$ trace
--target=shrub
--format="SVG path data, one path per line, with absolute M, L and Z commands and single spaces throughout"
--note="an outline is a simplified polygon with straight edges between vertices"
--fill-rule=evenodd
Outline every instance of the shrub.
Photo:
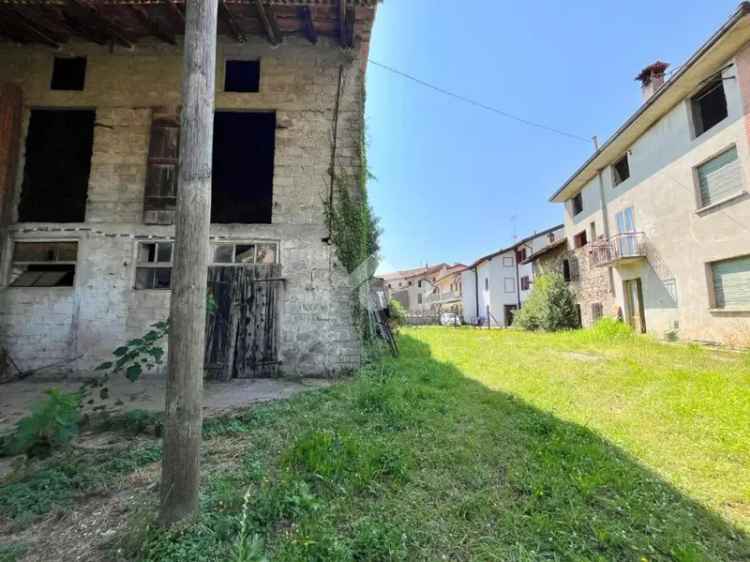
M 403 306 L 399 301 L 395 299 L 391 299 L 388 305 L 389 309 L 389 313 L 391 322 L 394 326 L 401 326 L 404 324 L 406 317 L 406 312 Z
M 545 274 L 535 280 L 533 291 L 515 318 L 514 325 L 527 330 L 537 330 L 554 331 L 578 327 L 578 319 L 573 296 L 563 278 L 560 274 Z
M 8 455 L 27 453 L 31 456 L 39 456 L 48 454 L 52 449 L 67 444 L 77 434 L 80 420 L 80 406 L 81 396 L 79 392 L 69 393 L 64 393 L 56 389 L 52 389 L 45 392 L 48 396 L 46 400 L 38 402 L 33 406 L 31 415 L 23 418 L 18 422 L 15 431 L 8 437 L 2 453 Z

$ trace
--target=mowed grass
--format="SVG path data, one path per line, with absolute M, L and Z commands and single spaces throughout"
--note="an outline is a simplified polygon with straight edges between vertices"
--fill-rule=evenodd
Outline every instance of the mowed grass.
M 166 532 L 153 524 L 158 494 L 153 492 L 150 503 L 132 506 L 131 524 L 100 557 L 105 560 L 281 562 L 438 561 L 582 561 L 685 562 L 750 560 L 749 418 L 750 356 L 660 343 L 607 328 L 559 335 L 447 328 L 407 329 L 400 338 L 402 356 L 371 365 L 348 382 L 283 401 L 254 407 L 234 417 L 207 421 L 205 428 L 201 516 L 194 522 Z M 27 506 L 45 493 L 29 475 L 13 484 Z M 13 517 L 8 504 L 0 501 L 0 516 Z M 12 490 L 0 487 L 0 498 Z
M 203 513 L 197 524 L 167 533 L 142 523 L 132 528 L 124 553 L 145 560 L 400 561 L 671 561 L 750 560 L 748 529 L 748 364 L 746 356 L 655 343 L 643 338 L 603 331 L 548 335 L 466 329 L 430 328 L 405 330 L 401 338 L 402 356 L 365 369 L 352 382 L 253 410 L 235 419 L 214 422 L 208 427 Z M 235 460 L 212 465 L 212 451 L 228 449 Z

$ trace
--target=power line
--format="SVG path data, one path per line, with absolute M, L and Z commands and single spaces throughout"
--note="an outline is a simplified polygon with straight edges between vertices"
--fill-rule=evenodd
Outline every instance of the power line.
M 582 136 L 555 128 L 541 123 L 536 122 L 517 116 L 505 111 L 470 98 L 453 92 L 425 81 L 407 73 L 368 58 L 369 63 L 376 66 L 438 92 L 472 105 L 526 125 L 555 133 L 562 136 L 589 143 L 592 141 Z

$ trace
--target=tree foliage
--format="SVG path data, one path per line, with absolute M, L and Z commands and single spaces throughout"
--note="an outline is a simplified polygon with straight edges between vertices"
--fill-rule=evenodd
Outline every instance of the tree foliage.
M 561 274 L 552 273 L 543 275 L 535 279 L 534 286 L 531 294 L 515 318 L 514 325 L 527 330 L 534 330 L 555 331 L 574 328 L 578 328 L 578 317 L 573 296 Z

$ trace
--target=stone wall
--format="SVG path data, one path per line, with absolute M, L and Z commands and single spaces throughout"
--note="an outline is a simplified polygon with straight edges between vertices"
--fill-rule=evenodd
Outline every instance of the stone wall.
M 22 154 L 32 108 L 95 108 L 96 120 L 85 223 L 16 223 L 24 160 L 20 155 L 11 223 L 4 228 L 4 249 L 11 251 L 14 241 L 41 240 L 77 240 L 79 245 L 76 279 L 73 288 L 8 288 L 11 252 L 5 250 L 0 276 L 0 343 L 24 370 L 67 360 L 66 369 L 85 372 L 107 357 L 114 347 L 139 334 L 150 324 L 168 316 L 169 291 L 133 289 L 136 245 L 139 239 L 171 239 L 174 231 L 172 226 L 149 226 L 142 223 L 143 203 L 151 119 L 154 108 L 180 105 L 181 54 L 179 48 L 153 43 L 130 50 L 82 44 L 66 45 L 61 53 L 38 47 L 0 47 L 0 77 L 23 88 Z M 279 358 L 284 375 L 325 375 L 358 366 L 361 348 L 351 314 L 352 294 L 348 276 L 336 259 L 335 249 L 323 241 L 329 236 L 323 208 L 330 194 L 332 141 L 335 135 L 337 146 L 334 168 L 354 193 L 361 166 L 362 90 L 361 60 L 322 38 L 316 47 L 300 38 L 289 38 L 276 49 L 260 38 L 250 38 L 247 44 L 219 43 L 217 62 L 217 110 L 277 112 L 272 224 L 212 224 L 211 238 L 218 241 L 277 241 L 285 282 L 279 304 Z M 261 59 L 261 89 L 257 94 L 223 92 L 223 59 Z M 88 56 L 86 86 L 82 92 L 50 91 L 49 86 L 53 57 L 69 55 Z M 341 72 L 338 130 L 332 130 Z
M 568 259 L 571 269 L 571 279 L 569 286 L 575 297 L 576 303 L 580 306 L 582 323 L 583 327 L 589 327 L 594 323 L 593 310 L 593 305 L 598 304 L 602 305 L 602 315 L 616 317 L 618 313 L 614 295 L 610 288 L 609 272 L 607 267 L 597 267 L 593 265 L 586 247 L 573 250 L 561 246 L 539 257 L 534 263 L 534 276 L 550 273 L 563 273 L 563 261 Z

